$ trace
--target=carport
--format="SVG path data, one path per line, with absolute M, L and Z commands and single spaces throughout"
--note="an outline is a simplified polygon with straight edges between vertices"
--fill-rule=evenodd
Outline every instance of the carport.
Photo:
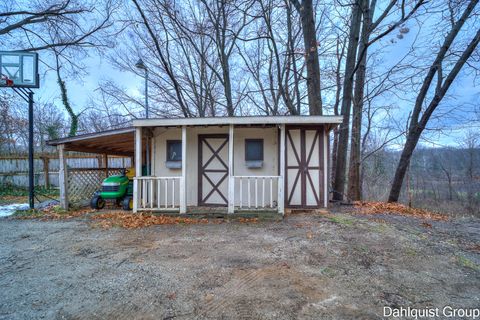
M 131 127 L 104 131 L 96 133 L 85 134 L 47 141 L 48 145 L 54 146 L 58 149 L 60 163 L 59 168 L 60 203 L 63 208 L 68 209 L 70 199 L 88 199 L 100 186 L 104 178 L 110 175 L 120 173 L 121 168 L 108 168 L 109 157 L 121 157 L 127 160 L 126 166 L 133 166 L 135 129 Z M 97 168 L 68 168 L 66 158 L 66 152 L 78 152 L 102 155 L 101 165 Z

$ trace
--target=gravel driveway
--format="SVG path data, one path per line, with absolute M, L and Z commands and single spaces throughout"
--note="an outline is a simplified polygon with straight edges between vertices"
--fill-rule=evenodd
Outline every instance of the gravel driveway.
M 332 215 L 308 214 L 293 215 L 279 222 L 242 223 L 233 222 L 185 225 L 164 225 L 132 230 L 113 228 L 106 230 L 93 226 L 89 218 L 44 221 L 7 218 L 0 219 L 0 319 L 300 319 L 383 319 L 383 307 L 422 307 L 431 306 L 478 307 L 480 298 L 480 219 L 467 219 L 423 224 L 419 219 L 390 216 L 363 216 L 338 213 Z

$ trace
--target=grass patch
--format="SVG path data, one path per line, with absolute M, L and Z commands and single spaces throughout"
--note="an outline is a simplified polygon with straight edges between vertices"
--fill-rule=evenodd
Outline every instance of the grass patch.
M 336 275 L 337 271 L 336 273 L 335 269 L 328 267 L 324 267 L 320 269 L 320 272 L 324 275 L 330 278 L 332 278 Z
M 414 248 L 408 247 L 405 249 L 405 253 L 409 256 L 414 257 L 418 255 L 418 253 Z
M 27 210 L 16 210 L 12 216 L 14 216 L 18 218 L 36 218 L 40 217 L 44 215 L 44 212 L 34 209 L 31 209 Z
M 471 260 L 463 256 L 459 255 L 458 257 L 457 255 L 457 262 L 460 266 L 464 267 L 469 268 L 476 271 L 480 271 L 480 265 L 477 264 Z
M 368 253 L 370 251 L 368 247 L 369 246 L 363 245 L 359 245 L 358 248 L 358 250 L 364 253 Z
M 345 218 L 347 217 L 337 216 L 331 216 L 327 218 L 332 222 L 345 226 L 347 226 L 349 227 L 353 225 L 354 221 L 353 219 Z
M 384 223 L 376 223 L 372 225 L 369 228 L 370 231 L 378 233 L 385 233 L 388 229 L 389 227 Z

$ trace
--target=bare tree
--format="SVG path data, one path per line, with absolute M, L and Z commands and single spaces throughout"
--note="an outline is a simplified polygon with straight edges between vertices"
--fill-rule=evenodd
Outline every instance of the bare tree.
M 179 84 L 174 74 L 171 69 L 170 65 L 167 60 L 163 49 L 158 38 L 147 17 L 140 3 L 136 0 L 132 0 L 141 18 L 141 20 L 153 42 L 157 53 L 159 57 L 163 67 L 173 85 L 176 95 L 177 101 L 180 105 L 180 107 L 185 117 L 190 117 L 190 112 L 185 100 Z
M 399 197 L 405 174 L 409 164 L 413 152 L 432 115 L 437 108 L 457 76 L 472 55 L 480 40 L 480 28 L 475 31 L 475 35 L 460 53 L 452 64 L 453 65 L 445 76 L 444 72 L 445 64 L 452 60 L 449 50 L 459 35 L 462 28 L 471 15 L 478 3 L 478 0 L 470 0 L 459 17 L 455 22 L 455 16 L 452 12 L 451 19 L 450 29 L 446 35 L 435 57 L 428 70 L 422 83 L 414 105 L 405 143 L 402 152 L 392 183 L 388 200 L 390 202 L 397 202 Z M 428 95 L 433 89 L 433 96 Z

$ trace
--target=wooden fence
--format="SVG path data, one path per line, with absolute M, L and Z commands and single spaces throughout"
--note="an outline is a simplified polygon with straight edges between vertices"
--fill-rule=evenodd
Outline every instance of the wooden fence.
M 9 184 L 20 187 L 28 187 L 28 155 L 0 155 L 0 185 L 4 185 Z M 59 170 L 59 163 L 58 154 L 37 154 L 34 159 L 35 186 L 55 187 L 59 186 L 58 172 Z M 104 173 L 96 175 L 104 175 L 101 179 L 105 178 L 105 156 L 101 155 L 85 154 L 69 154 L 66 158 L 68 171 L 74 173 L 78 169 L 82 170 L 86 168 Z M 132 166 L 132 160 L 128 157 L 108 156 L 108 167 L 110 170 L 124 168 L 128 168 Z M 97 188 L 97 183 L 94 184 Z

